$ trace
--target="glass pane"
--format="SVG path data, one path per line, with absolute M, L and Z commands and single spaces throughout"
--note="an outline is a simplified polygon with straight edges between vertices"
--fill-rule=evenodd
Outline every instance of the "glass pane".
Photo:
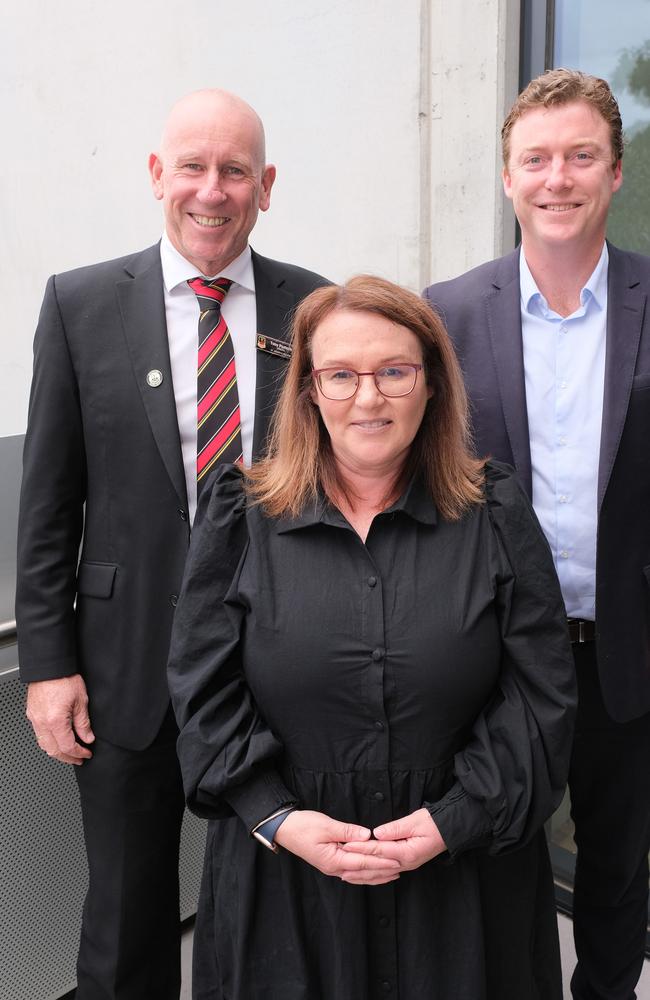
M 614 195 L 608 229 L 608 238 L 622 248 L 650 254 L 650 0 L 627 0 L 623 3 L 613 3 L 609 0 L 555 0 L 554 65 L 579 69 L 604 78 L 609 82 L 620 106 L 627 143 L 623 161 L 624 182 L 620 191 Z

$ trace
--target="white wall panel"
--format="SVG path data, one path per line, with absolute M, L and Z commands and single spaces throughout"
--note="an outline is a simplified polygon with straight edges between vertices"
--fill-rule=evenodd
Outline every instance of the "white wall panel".
M 267 126 L 269 158 L 279 166 L 271 211 L 261 218 L 252 242 L 263 252 L 308 266 L 339 280 L 362 270 L 377 272 L 414 288 L 452 268 L 488 255 L 494 239 L 496 193 L 493 146 L 487 141 L 497 117 L 499 75 L 505 41 L 503 14 L 509 0 L 286 0 L 250 0 L 238 5 L 217 0 L 110 0 L 68 0 L 61 6 L 42 0 L 27 0 L 4 10 L 0 35 L 0 111 L 4 128 L 4 166 L 0 197 L 0 293 L 3 306 L 0 351 L 0 437 L 24 432 L 33 329 L 48 274 L 145 247 L 160 236 L 160 207 L 150 192 L 145 159 L 156 143 L 166 111 L 176 97 L 201 86 L 220 85 L 240 93 L 258 109 Z M 431 86 L 434 100 L 430 112 L 427 89 Z

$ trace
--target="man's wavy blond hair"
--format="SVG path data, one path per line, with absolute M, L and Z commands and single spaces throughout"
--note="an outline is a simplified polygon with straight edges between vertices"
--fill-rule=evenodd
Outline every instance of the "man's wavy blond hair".
M 609 126 L 613 168 L 621 160 L 624 150 L 624 139 L 620 112 L 618 104 L 606 80 L 579 71 L 562 68 L 555 68 L 547 71 L 531 81 L 517 98 L 504 122 L 501 133 L 503 161 L 507 169 L 509 163 L 511 134 L 514 124 L 529 111 L 541 107 L 547 108 L 560 106 L 577 101 L 582 101 L 590 105 L 605 121 Z

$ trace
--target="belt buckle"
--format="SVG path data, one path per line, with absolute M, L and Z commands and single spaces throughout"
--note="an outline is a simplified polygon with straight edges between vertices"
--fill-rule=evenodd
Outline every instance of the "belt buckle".
M 570 642 L 573 644 L 584 644 L 592 641 L 594 637 L 592 632 L 593 626 L 593 622 L 582 619 L 568 618 Z

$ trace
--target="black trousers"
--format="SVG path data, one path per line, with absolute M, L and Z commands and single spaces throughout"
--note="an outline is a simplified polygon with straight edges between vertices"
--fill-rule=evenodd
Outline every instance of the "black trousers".
M 180 989 L 180 932 L 178 866 L 180 834 L 183 812 L 183 794 L 175 747 L 178 731 L 170 710 L 154 743 L 142 751 L 132 751 L 116 746 L 98 738 L 93 745 L 93 759 L 76 768 L 89 869 L 89 888 L 84 906 L 77 971 L 77 1000 L 178 1000 Z
M 597 672 L 595 643 L 574 644 L 573 648 L 577 674 L 579 699 L 574 746 L 569 779 L 576 843 L 578 848 L 574 890 L 573 927 L 578 963 L 570 984 L 575 1000 L 634 1000 L 643 962 L 648 914 L 648 853 L 650 849 L 650 713 L 627 723 L 615 723 L 608 715 L 603 704 Z

